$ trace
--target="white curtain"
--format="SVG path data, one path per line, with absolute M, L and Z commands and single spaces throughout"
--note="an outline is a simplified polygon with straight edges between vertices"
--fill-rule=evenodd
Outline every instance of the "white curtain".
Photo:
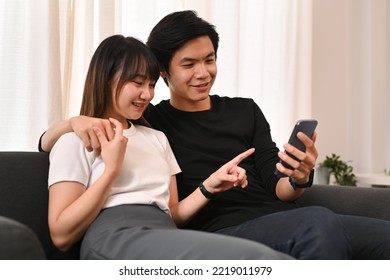
M 320 153 L 319 162 L 332 153 L 340 155 L 343 160 L 350 161 L 356 173 L 376 173 L 380 176 L 384 176 L 383 169 L 390 170 L 390 112 L 389 108 L 390 100 L 390 0 L 315 0 L 313 4 L 313 18 L 312 79 L 312 113 L 319 121 L 317 147 Z
M 348 0 L 348 24 L 349 30 L 347 39 L 349 43 L 348 70 L 348 105 L 348 131 L 349 143 L 347 153 L 349 157 L 353 162 L 357 172 L 366 173 L 383 173 L 384 169 L 390 170 L 390 50 L 390 1 L 386 0 L 364 1 L 358 1 Z
M 58 2 L 48 0 L 28 1 L 18 0 L 14 1 L 0 0 L 0 7 L 0 131 L 0 150 L 36 150 L 38 139 L 40 135 L 52 122 L 61 118 L 61 100 L 57 97 L 61 95 L 61 83 L 59 26 Z

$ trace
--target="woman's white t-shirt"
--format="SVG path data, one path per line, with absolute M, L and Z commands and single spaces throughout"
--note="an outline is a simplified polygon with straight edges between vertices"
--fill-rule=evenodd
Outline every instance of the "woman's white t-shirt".
M 176 160 L 166 137 L 162 132 L 143 126 L 131 124 L 129 129 L 124 130 L 123 135 L 128 138 L 126 153 L 120 174 L 115 180 L 106 202 L 104 208 L 125 204 L 148 204 L 155 205 L 164 211 L 169 214 L 169 187 L 171 176 L 181 172 L 180 168 Z M 71 132 L 63 135 L 56 143 L 50 154 L 50 160 L 49 177 L 48 181 L 49 187 L 56 183 L 64 181 L 76 181 L 88 187 L 92 184 L 100 177 L 104 170 L 105 165 L 101 157 L 95 157 L 93 152 L 88 152 L 85 147 L 83 142 L 75 133 Z

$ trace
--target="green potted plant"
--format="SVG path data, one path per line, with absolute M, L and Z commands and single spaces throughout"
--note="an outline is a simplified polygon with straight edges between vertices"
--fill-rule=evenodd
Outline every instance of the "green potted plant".
M 356 186 L 357 180 L 355 175 L 353 171 L 353 167 L 346 162 L 340 159 L 340 156 L 337 155 L 333 153 L 331 156 L 326 156 L 325 160 L 321 163 L 320 162 L 320 167 L 327 168 L 329 172 L 329 175 L 333 174 L 336 182 L 338 185 L 349 186 Z

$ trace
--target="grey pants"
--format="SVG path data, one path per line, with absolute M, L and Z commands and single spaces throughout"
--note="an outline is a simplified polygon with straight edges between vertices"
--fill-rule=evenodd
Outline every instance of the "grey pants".
M 161 260 L 166 259 L 170 260 L 177 259 L 191 260 L 198 259 L 290 259 L 292 258 L 257 242 L 223 235 L 198 231 L 177 229 L 171 217 L 153 205 L 122 205 L 103 210 L 91 225 L 84 237 L 81 248 L 81 259 L 111 259 L 115 260 L 126 259 L 148 260 L 155 259 Z

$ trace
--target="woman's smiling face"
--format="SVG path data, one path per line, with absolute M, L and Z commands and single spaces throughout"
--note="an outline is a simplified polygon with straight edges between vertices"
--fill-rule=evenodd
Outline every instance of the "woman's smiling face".
M 138 75 L 131 81 L 126 82 L 120 90 L 117 95 L 117 90 L 115 85 L 112 91 L 111 100 L 110 104 L 105 113 L 105 117 L 111 117 L 116 119 L 127 126 L 127 120 L 136 120 L 140 118 L 144 112 L 150 102 L 154 96 L 154 90 L 156 81 L 150 80 L 141 75 Z

